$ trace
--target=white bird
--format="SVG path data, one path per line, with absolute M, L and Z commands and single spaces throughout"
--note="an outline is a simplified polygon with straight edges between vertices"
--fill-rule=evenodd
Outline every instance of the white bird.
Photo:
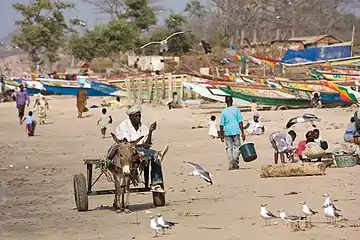
M 330 198 L 329 194 L 323 194 L 323 197 L 325 197 L 325 200 L 323 205 L 324 207 L 328 205 L 331 205 L 334 209 L 336 211 L 342 211 L 337 208 L 336 207 L 332 202 Z
M 317 126 L 312 122 L 317 121 L 321 121 L 321 119 L 317 117 L 313 114 L 304 114 L 304 115 L 293 118 L 291 118 L 288 122 L 286 126 L 286 128 L 289 128 L 297 123 L 305 123 L 310 122 L 314 128 L 315 127 Z
M 318 213 L 307 206 L 307 202 L 306 201 L 298 203 L 302 205 L 302 213 L 308 218 L 310 223 L 311 223 L 311 216 L 312 216 Z
M 280 217 L 284 223 L 285 222 L 286 222 L 288 226 L 288 223 L 292 223 L 290 224 L 297 223 L 297 225 L 300 221 L 306 219 L 306 217 L 292 215 L 288 215 L 285 210 L 279 210 L 278 212 L 280 213 Z
M 165 39 L 161 41 L 157 42 L 150 42 L 140 47 L 140 49 L 142 49 L 150 45 L 155 44 L 160 44 L 166 48 L 163 50 L 167 51 L 167 41 L 171 38 L 176 35 L 183 34 L 190 32 L 192 31 L 178 31 L 180 32 L 176 32 L 170 35 Z
M 158 214 L 157 217 L 158 217 L 157 219 L 157 223 L 163 227 L 166 228 L 170 228 L 178 223 L 174 222 L 172 222 L 164 220 L 162 214 Z
M 189 162 L 184 161 L 183 163 L 188 165 L 192 167 L 194 170 L 193 172 L 189 173 L 189 176 L 199 176 L 203 179 L 208 183 L 212 185 L 213 183 L 211 178 L 211 174 L 203 169 L 201 166 L 195 163 Z
M 263 218 L 265 222 L 265 226 L 270 226 L 270 220 L 274 218 L 278 218 L 278 217 L 266 209 L 267 204 L 265 203 L 263 204 L 261 204 L 260 214 L 262 218 Z
M 327 220 L 327 223 L 331 223 L 332 222 L 336 223 L 336 218 L 340 217 L 341 215 L 337 213 L 333 206 L 330 204 L 331 205 L 327 205 L 323 206 L 324 210 L 324 214 Z
M 164 227 L 163 227 L 158 223 L 157 223 L 156 219 L 152 216 L 150 216 L 150 228 L 154 230 L 155 232 L 155 236 L 153 237 L 157 237 L 160 230 L 162 230 L 164 234 Z

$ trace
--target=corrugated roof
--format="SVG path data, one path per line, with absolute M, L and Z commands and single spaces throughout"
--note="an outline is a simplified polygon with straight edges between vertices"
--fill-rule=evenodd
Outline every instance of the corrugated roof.
M 320 35 L 316 36 L 311 36 L 297 37 L 291 38 L 288 40 L 293 41 L 301 41 L 305 44 L 310 44 L 315 43 L 320 40 L 326 37 L 331 37 L 341 42 L 342 42 L 342 41 L 332 36 L 328 35 Z

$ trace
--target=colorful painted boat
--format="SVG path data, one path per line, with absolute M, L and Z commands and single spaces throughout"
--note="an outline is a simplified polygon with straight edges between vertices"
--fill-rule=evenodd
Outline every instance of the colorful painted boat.
M 18 88 L 21 84 L 23 84 L 27 91 L 29 95 L 39 94 L 42 89 L 46 90 L 43 85 L 40 82 L 36 81 L 24 81 L 19 79 L 15 79 L 13 80 L 5 80 L 5 85 L 10 89 L 14 89 Z
M 193 91 L 203 97 L 206 98 L 217 101 L 221 102 L 225 102 L 225 97 L 230 95 L 224 92 L 215 86 L 211 84 L 201 83 L 195 83 L 183 82 L 184 87 L 185 87 L 189 90 Z M 250 106 L 250 102 L 240 99 L 234 99 L 234 105 L 240 107 L 248 107 Z M 226 85 L 217 85 L 219 86 L 226 87 Z
M 126 96 L 126 94 L 122 91 L 114 86 L 105 85 L 105 84 L 97 82 L 88 81 L 83 84 L 80 84 L 76 81 L 61 80 L 53 79 L 37 79 L 43 84 L 47 91 L 49 91 L 58 94 L 68 95 L 72 95 L 76 96 L 79 89 L 83 88 L 87 90 L 87 96 Z M 118 95 L 112 95 L 114 94 L 120 94 Z
M 255 100 L 260 105 L 274 106 L 281 107 L 279 106 L 290 107 L 305 107 L 310 105 L 310 99 L 306 99 L 295 96 L 285 92 L 273 89 L 268 88 L 268 89 L 237 87 L 221 87 L 220 89 L 234 98 L 236 98 L 251 102 L 251 101 Z
M 324 80 L 320 80 L 321 84 L 336 91 L 340 94 L 340 98 L 345 101 L 347 101 L 356 104 L 360 104 L 360 93 L 356 91 L 351 89 L 344 86 L 339 85 L 329 81 Z

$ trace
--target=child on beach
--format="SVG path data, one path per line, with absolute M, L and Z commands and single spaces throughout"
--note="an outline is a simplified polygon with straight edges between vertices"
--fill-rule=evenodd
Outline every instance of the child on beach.
M 253 113 L 257 112 L 257 105 L 256 100 L 252 100 L 251 103 L 251 112 Z
M 107 110 L 108 109 L 104 108 L 102 110 L 102 116 L 101 114 L 99 121 L 98 119 L 97 125 L 100 127 L 102 136 L 104 137 L 102 138 L 105 138 L 107 127 L 108 124 L 112 124 L 113 120 L 112 121 L 112 117 L 107 115 Z
M 210 119 L 209 125 L 209 129 L 208 133 L 210 137 L 214 139 L 214 138 L 218 138 L 218 134 L 216 122 L 216 116 L 212 115 Z
M 33 112 L 31 111 L 29 111 L 28 116 L 23 118 L 22 122 L 21 122 L 22 124 L 25 120 L 26 125 L 25 128 L 26 126 L 26 131 L 28 134 L 28 136 L 34 136 L 35 129 L 36 125 L 36 122 L 33 117 Z

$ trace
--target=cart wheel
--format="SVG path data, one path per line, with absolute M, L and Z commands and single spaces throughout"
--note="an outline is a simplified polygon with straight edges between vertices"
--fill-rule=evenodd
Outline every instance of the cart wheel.
M 82 174 L 76 174 L 78 175 L 74 175 L 73 180 L 74 193 L 77 211 L 87 211 L 88 209 L 88 199 L 87 192 L 86 179 L 84 175 Z
M 153 195 L 153 203 L 155 207 L 160 207 L 165 205 L 165 193 L 154 192 L 152 193 Z

